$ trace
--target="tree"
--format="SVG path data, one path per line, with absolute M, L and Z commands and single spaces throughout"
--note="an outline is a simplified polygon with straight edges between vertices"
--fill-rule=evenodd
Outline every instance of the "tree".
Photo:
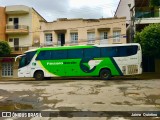
M 0 56 L 5 56 L 10 54 L 11 53 L 11 49 L 9 45 L 6 41 L 0 41 Z
M 142 50 L 144 56 L 149 56 L 158 57 L 159 59 L 160 55 L 160 24 L 150 24 L 150 25 L 146 27 L 140 32 L 136 33 L 136 35 L 134 41 L 141 44 Z
M 160 0 L 150 0 L 150 6 L 152 7 L 156 7 L 160 6 Z

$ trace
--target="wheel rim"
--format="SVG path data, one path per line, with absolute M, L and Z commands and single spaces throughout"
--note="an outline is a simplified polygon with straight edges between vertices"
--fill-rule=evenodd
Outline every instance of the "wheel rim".
M 103 77 L 106 78 L 110 75 L 106 72 L 104 72 Z
M 43 78 L 43 72 L 39 71 L 35 74 L 35 78 L 38 80 L 42 80 Z
M 38 73 L 37 78 L 41 78 L 41 76 L 43 75 L 39 74 Z

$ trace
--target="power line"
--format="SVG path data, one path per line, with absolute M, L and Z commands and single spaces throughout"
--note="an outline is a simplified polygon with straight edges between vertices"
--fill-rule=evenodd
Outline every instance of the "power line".
M 95 10 L 93 11 L 99 11 L 99 9 L 105 7 L 106 8 L 110 8 L 115 6 L 117 4 L 113 3 L 106 3 L 108 4 L 105 4 L 101 5 L 103 4 L 98 4 L 98 5 L 92 8 L 93 7 L 87 7 L 90 9 L 78 8 L 79 9 L 72 8 L 67 10 L 59 9 L 56 11 L 55 11 L 52 13 L 51 14 L 58 16 L 62 15 L 58 13 L 62 13 L 63 11 L 63 15 L 70 15 L 71 12 L 76 13 L 82 13 L 95 14 L 91 11 Z M 36 9 L 37 7 L 35 6 L 42 6 L 39 1 L 34 1 L 36 0 L 32 1 L 32 4 L 33 2 Z M 45 14 L 45 11 L 47 11 L 47 9 L 45 10 L 44 8 L 43 10 Z M 99 3 L 101 3 L 100 1 Z

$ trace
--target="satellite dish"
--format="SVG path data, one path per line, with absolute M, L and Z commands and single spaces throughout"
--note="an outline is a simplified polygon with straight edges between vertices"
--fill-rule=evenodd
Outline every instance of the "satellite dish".
M 38 43 L 40 41 L 37 39 L 33 41 L 35 42 L 33 43 Z

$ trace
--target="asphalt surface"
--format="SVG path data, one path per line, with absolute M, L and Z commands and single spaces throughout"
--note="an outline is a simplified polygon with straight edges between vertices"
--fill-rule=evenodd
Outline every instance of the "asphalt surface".
M 82 80 L 69 80 L 65 79 L 57 80 L 33 81 L 0 81 L 0 110 L 3 111 L 62 111 L 160 111 L 160 79 L 140 80 L 111 80 L 107 81 L 99 80 L 95 80 L 91 78 L 90 80 L 80 79 Z M 92 117 L 76 117 L 76 118 L 72 116 L 70 119 L 75 119 L 75 120 L 79 119 L 84 120 L 82 119 L 109 120 L 133 120 L 142 119 L 147 120 L 154 119 L 158 120 L 160 118 L 154 117 L 150 118 L 150 117 L 135 117 L 111 117 L 113 116 L 107 117 L 99 117 L 99 116 L 91 118 Z M 43 119 L 69 119 L 66 117 L 58 118 L 54 117 L 52 118 L 40 118 Z M 20 118 L 13 118 L 16 119 L 22 119 Z M 29 118 L 34 120 L 35 118 Z

